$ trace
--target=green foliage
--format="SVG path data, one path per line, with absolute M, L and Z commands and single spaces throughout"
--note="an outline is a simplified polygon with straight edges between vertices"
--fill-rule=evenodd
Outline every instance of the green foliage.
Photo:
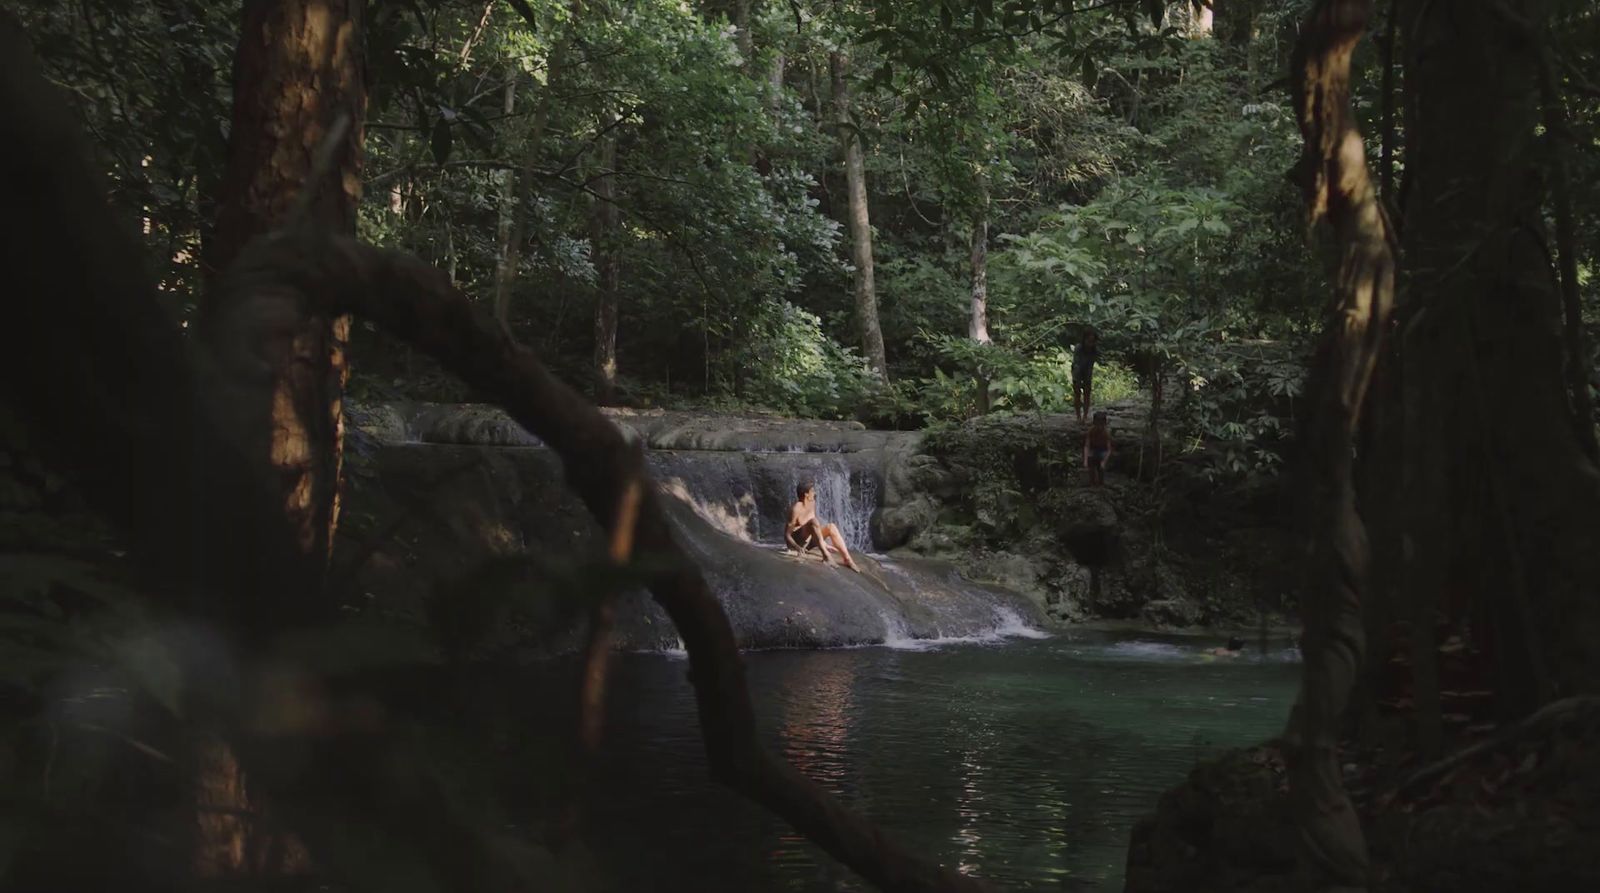
M 481 5 L 396 2 L 374 3 L 366 28 L 370 92 L 363 237 L 418 253 L 446 269 L 466 293 L 485 299 L 494 291 L 503 228 L 514 216 L 524 236 L 510 298 L 510 328 L 571 380 L 589 380 L 597 258 L 607 251 L 621 259 L 619 346 L 624 397 L 638 403 L 767 407 L 782 412 L 907 422 L 964 418 L 980 410 L 980 376 L 993 411 L 1060 411 L 1071 402 L 1066 349 L 1088 325 L 1105 335 L 1096 389 L 1107 400 L 1162 379 L 1226 381 L 1211 368 L 1214 347 L 1242 339 L 1296 339 L 1326 286 L 1302 242 L 1298 198 L 1283 177 L 1299 145 L 1289 109 L 1253 73 L 1271 68 L 1187 31 L 1190 3 L 1119 4 L 1089 9 L 1045 1 L 915 0 L 808 8 L 758 5 L 747 59 L 723 14 L 657 0 L 609 8 L 531 0 L 534 28 L 509 5 Z M 64 7 L 27 0 L 22 13 L 101 144 L 118 198 L 149 225 L 149 240 L 179 309 L 194 303 L 198 247 L 221 167 L 235 17 L 191 0 L 96 1 Z M 857 343 L 828 55 L 837 50 L 850 57 L 851 123 L 866 148 L 880 312 L 894 387 L 866 379 L 852 346 Z M 408 350 L 359 331 L 353 393 L 371 398 L 466 396 Z M 965 344 L 972 227 L 981 216 L 988 224 L 990 349 Z M 622 220 L 617 231 L 596 230 L 597 184 L 607 183 Z M 1183 416 L 1195 436 L 1217 436 L 1204 412 Z M 598 144 L 615 140 L 616 163 L 602 170 Z M 1294 14 L 1264 8 L 1263 30 Z

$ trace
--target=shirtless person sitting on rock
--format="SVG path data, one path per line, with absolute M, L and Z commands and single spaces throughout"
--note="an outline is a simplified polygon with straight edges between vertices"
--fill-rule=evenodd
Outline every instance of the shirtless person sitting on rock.
M 860 571 L 851 556 L 842 534 L 836 524 L 823 522 L 817 516 L 815 507 L 816 497 L 814 485 L 808 482 L 797 486 L 796 490 L 798 501 L 792 506 L 785 528 L 785 538 L 787 545 L 797 553 L 803 555 L 808 548 L 820 549 L 824 563 L 833 564 L 830 552 L 839 551 L 845 565 L 853 570 Z

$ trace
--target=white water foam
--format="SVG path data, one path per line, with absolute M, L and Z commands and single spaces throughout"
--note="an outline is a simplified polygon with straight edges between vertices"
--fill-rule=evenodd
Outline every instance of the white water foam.
M 995 631 L 1000 637 L 1011 637 L 1033 639 L 1043 639 L 1051 637 L 1050 633 L 1029 626 L 1017 611 L 1009 606 L 1003 605 L 997 605 L 994 609 L 999 621 Z
M 895 650 L 914 651 L 924 651 L 948 645 L 979 644 L 995 644 L 1014 638 L 1038 639 L 1049 638 L 1050 634 L 1027 625 L 1019 613 L 1007 606 L 995 606 L 996 625 L 990 629 L 982 632 L 962 635 L 946 635 L 941 632 L 933 638 L 915 638 L 911 636 L 903 619 L 888 611 L 879 612 L 885 624 L 884 640 L 880 646 Z

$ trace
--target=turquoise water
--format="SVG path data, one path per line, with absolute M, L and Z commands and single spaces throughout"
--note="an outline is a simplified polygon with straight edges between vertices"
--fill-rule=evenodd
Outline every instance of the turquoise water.
M 748 654 L 751 685 L 769 741 L 799 768 L 921 852 L 1014 890 L 1120 890 L 1129 829 L 1199 759 L 1219 749 L 1258 742 L 1282 729 L 1297 681 L 1297 668 L 1285 653 L 1222 659 L 1206 656 L 1203 644 L 1087 636 L 903 650 L 885 648 Z M 603 779 L 587 807 L 585 836 L 618 890 L 859 890 L 867 887 L 771 815 L 708 781 L 683 660 L 641 655 L 621 659 L 615 670 Z

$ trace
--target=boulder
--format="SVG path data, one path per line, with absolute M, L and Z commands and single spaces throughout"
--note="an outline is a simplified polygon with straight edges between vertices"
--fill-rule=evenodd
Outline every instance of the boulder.
M 1201 625 L 1205 619 L 1204 611 L 1202 607 L 1185 598 L 1170 598 L 1146 602 L 1142 607 L 1139 615 L 1144 622 L 1155 628 L 1186 628 Z
M 873 514 L 871 524 L 871 534 L 874 545 L 881 550 L 896 549 L 907 544 L 919 533 L 931 527 L 938 519 L 940 507 L 932 498 L 924 494 L 918 494 L 909 501 L 901 504 L 880 506 Z
M 1291 817 L 1281 756 L 1273 746 L 1231 751 L 1200 763 L 1182 784 L 1162 794 L 1155 813 L 1137 823 L 1131 835 L 1124 889 L 1129 893 L 1189 893 L 1193 891 L 1296 891 L 1295 825 Z

